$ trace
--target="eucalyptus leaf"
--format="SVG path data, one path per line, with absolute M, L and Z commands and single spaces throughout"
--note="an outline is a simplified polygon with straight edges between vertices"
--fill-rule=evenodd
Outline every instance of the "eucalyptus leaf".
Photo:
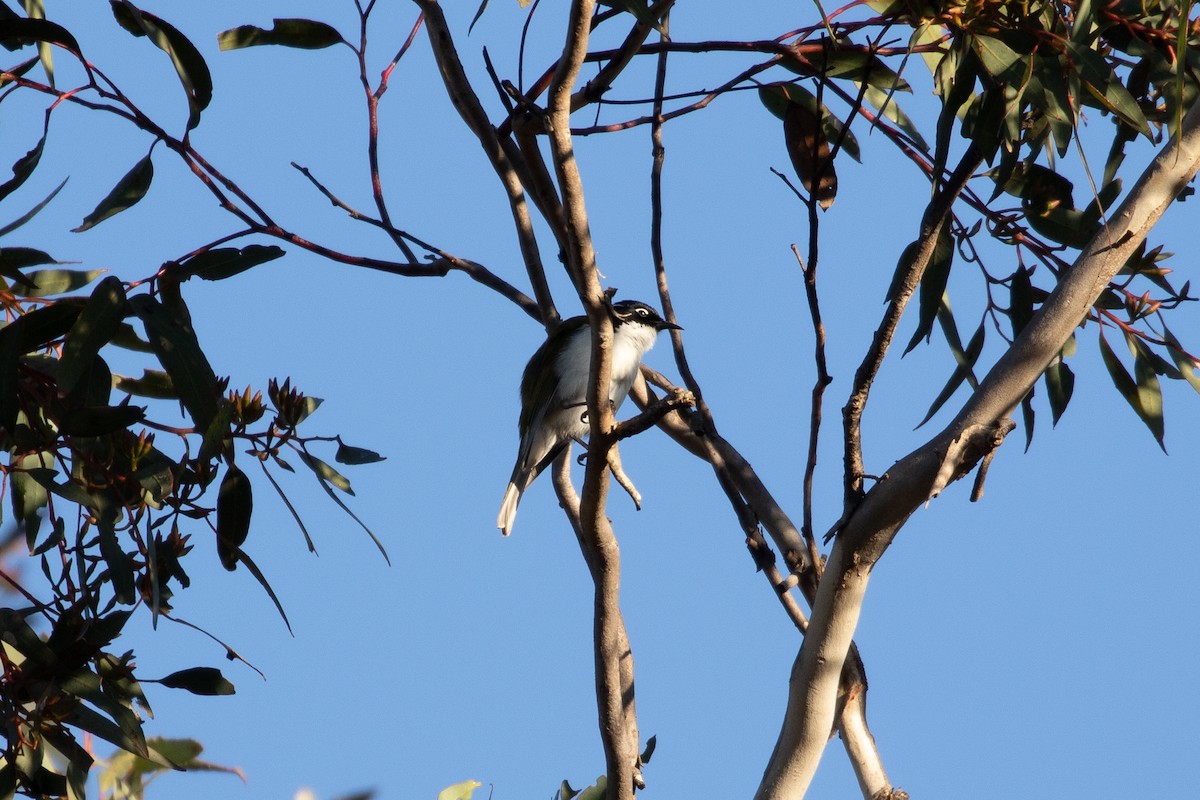
M 151 184 L 154 172 L 151 154 L 147 154 L 128 171 L 111 190 L 72 232 L 82 232 L 88 230 L 101 222 L 126 210 L 140 201 L 147 193 Z
M 218 44 L 221 51 L 226 51 L 262 45 L 276 45 L 304 49 L 320 49 L 345 42 L 338 30 L 327 24 L 309 19 L 287 18 L 275 18 L 271 30 L 251 25 L 244 25 L 218 33 Z
M 387 458 L 372 450 L 347 445 L 340 443 L 334 460 L 339 463 L 350 465 L 358 465 L 381 462 Z
M 67 333 L 59 364 L 58 381 L 59 391 L 69 393 L 88 369 L 102 347 L 117 335 L 129 307 L 122 282 L 116 276 L 108 276 L 96 286 L 72 327 Z
M 37 270 L 24 275 L 36 288 L 25 291 L 18 290 L 13 292 L 28 297 L 46 297 L 75 291 L 89 284 L 107 271 L 101 269 L 87 270 L 50 269 L 52 270 Z
M 174 26 L 153 14 L 139 9 L 127 0 L 109 0 L 113 14 L 121 26 L 134 36 L 148 38 L 171 58 L 188 100 L 189 108 L 188 131 L 198 126 L 201 112 L 211 103 L 213 89 L 211 74 L 199 50 Z
M 173 388 L 191 415 L 198 431 L 207 432 L 217 415 L 222 398 L 217 378 L 200 346 L 191 324 L 177 312 L 147 295 L 138 295 L 130 299 L 133 310 L 144 323 L 147 337 L 166 373 L 170 376 Z
M 194 694 L 208 696 L 231 695 L 236 693 L 234 685 L 224 677 L 220 670 L 212 667 L 195 667 L 174 672 L 157 682 L 169 688 L 179 688 L 184 689 Z

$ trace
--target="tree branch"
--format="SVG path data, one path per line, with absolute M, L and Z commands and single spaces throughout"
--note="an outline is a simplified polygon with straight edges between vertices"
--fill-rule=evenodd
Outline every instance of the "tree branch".
M 1057 354 L 1096 300 L 1166 210 L 1200 168 L 1200 104 L 1194 104 L 1180 125 L 1180 133 L 1154 159 L 1104 228 L 1088 244 L 1008 350 L 998 360 L 952 422 L 942 432 L 901 460 L 866 494 L 835 543 L 821 581 L 809 629 L 793 667 L 783 727 L 756 796 L 760 800 L 778 800 L 803 796 L 814 774 L 837 711 L 837 695 L 841 670 L 847 657 L 872 569 L 913 511 L 949 483 L 963 475 L 1002 440 L 1008 416 Z

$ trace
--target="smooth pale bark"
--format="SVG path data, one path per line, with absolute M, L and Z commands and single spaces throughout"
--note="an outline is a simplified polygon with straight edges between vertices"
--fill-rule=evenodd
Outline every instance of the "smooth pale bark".
M 954 420 L 938 435 L 894 465 L 868 493 L 840 533 L 831 552 L 819 590 L 807 634 L 793 667 L 784 724 L 756 796 L 757 800 L 794 800 L 805 795 L 834 725 L 839 676 L 855 631 L 871 570 L 912 512 L 952 482 L 966 474 L 985 454 L 999 444 L 1007 430 L 1007 417 L 1059 352 L 1098 297 L 1200 167 L 1200 103 L 1185 116 L 1179 133 L 1147 168 L 1103 230 L 1091 241 L 1008 351 L 999 359 Z

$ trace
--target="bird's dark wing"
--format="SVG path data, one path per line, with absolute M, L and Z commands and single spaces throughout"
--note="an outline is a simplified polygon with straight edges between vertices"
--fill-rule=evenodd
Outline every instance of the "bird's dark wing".
M 523 442 L 535 423 L 545 412 L 545 403 L 536 403 L 533 398 L 544 397 L 547 401 L 556 394 L 558 377 L 548 362 L 562 350 L 559 346 L 573 332 L 586 325 L 587 318 L 582 316 L 565 319 L 561 324 L 534 353 L 525 367 L 520 387 L 521 409 L 519 420 L 519 432 Z

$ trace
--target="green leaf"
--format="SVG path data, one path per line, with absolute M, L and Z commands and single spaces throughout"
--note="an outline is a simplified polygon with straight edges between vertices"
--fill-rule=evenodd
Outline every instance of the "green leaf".
M 342 491 L 354 497 L 350 482 L 332 467 L 322 460 L 303 451 L 299 451 L 298 454 L 302 461 L 324 482 L 331 484 Z
M 471 800 L 475 789 L 479 788 L 483 785 L 478 781 L 474 780 L 467 780 L 447 787 L 439 792 L 437 796 L 437 800 Z
M 225 678 L 219 669 L 208 667 L 195 667 L 175 672 L 159 680 L 158 683 L 169 688 L 181 688 L 198 695 L 213 696 L 234 694 L 236 690 L 233 684 Z
M 806 54 L 807 63 L 791 56 L 784 55 L 779 64 L 792 72 L 807 76 L 821 76 L 832 78 L 848 79 L 890 92 L 894 91 L 911 92 L 911 86 L 878 56 L 864 51 L 826 48 L 821 52 Z
M 127 31 L 137 37 L 146 36 L 171 58 L 188 100 L 189 108 L 188 130 L 195 128 L 199 122 L 201 112 L 208 106 L 212 98 L 213 86 L 210 72 L 200 52 L 177 28 L 151 13 L 139 9 L 127 0 L 110 0 L 112 11 L 119 24 Z
M 357 447 L 349 446 L 339 442 L 339 446 L 334 459 L 339 463 L 350 465 L 359 465 L 380 462 L 387 458 L 372 450 Z
M 170 377 L 166 372 L 155 370 L 143 370 L 142 378 L 131 378 L 123 376 L 116 376 L 116 388 L 122 391 L 132 395 L 157 399 L 179 399 L 179 394 L 175 389 Z
M 114 187 L 72 232 L 83 232 L 135 205 L 145 196 L 152 182 L 154 169 L 149 152 L 123 176 Z
M 80 314 L 83 306 L 82 302 L 70 302 L 64 299 L 25 314 L 0 330 L 0 340 L 11 338 L 18 354 L 28 353 L 44 346 L 67 333 Z
M 1189 356 L 1173 333 L 1164 325 L 1164 338 L 1167 343 L 1167 348 L 1183 379 L 1187 381 L 1196 391 L 1200 393 L 1200 376 L 1196 374 L 1197 363 Z
M 246 541 L 253 509 L 252 487 L 246 475 L 237 466 L 229 465 L 219 489 L 216 526 L 218 556 L 224 568 L 230 571 L 235 570 L 241 554 L 241 546 Z
M 1141 416 L 1165 453 L 1163 403 L 1161 388 L 1153 358 L 1143 343 L 1130 334 L 1125 333 L 1127 344 L 1134 357 L 1134 374 L 1137 386 L 1138 406 L 1141 410 Z
M 1078 72 L 1079 78 L 1088 91 L 1102 107 L 1115 114 L 1147 138 L 1153 138 L 1147 119 L 1133 96 L 1114 74 L 1112 68 L 1104 57 L 1092 49 L 1074 42 L 1067 42 L 1067 52 Z
M 107 271 L 101 269 L 81 271 L 77 270 L 54 269 L 52 270 L 39 270 L 28 273 L 24 276 L 37 288 L 26 290 L 14 290 L 14 294 L 19 294 L 29 297 L 46 297 L 75 291 L 89 284 Z
M 943 301 L 953 260 L 954 251 L 953 240 L 949 224 L 943 224 L 933 253 L 920 281 L 919 290 L 919 305 L 917 329 L 904 352 L 906 354 L 916 347 L 922 339 L 928 342 L 939 309 Z
M 1115 387 L 1151 432 L 1165 452 L 1163 441 L 1164 428 L 1162 415 L 1161 392 L 1155 392 L 1159 384 L 1151 369 L 1147 378 L 1145 366 L 1139 367 L 1135 358 L 1135 371 L 1138 375 L 1138 381 L 1134 380 L 1112 350 L 1101 329 L 1099 336 L 1101 355 Z M 1152 379 L 1153 388 L 1149 385 Z
M 1029 57 L 1016 51 L 1007 44 L 995 36 L 974 35 L 969 39 L 986 73 L 999 80 L 1009 83 L 1018 83 L 1026 70 L 1025 61 Z
M 307 19 L 275 18 L 270 30 L 251 25 L 244 25 L 221 32 L 217 37 L 220 50 L 225 51 L 264 45 L 275 45 L 312 50 L 325 48 L 345 41 L 340 33 L 333 27 L 324 23 Z
M 100 553 L 109 569 L 111 585 L 118 600 L 126 604 L 131 604 L 136 600 L 133 564 L 131 558 L 124 551 L 117 538 L 111 515 L 102 514 L 98 525 Z
M 22 185 L 31 175 L 39 162 L 45 145 L 48 132 L 49 115 L 47 115 L 43 134 L 35 146 L 15 162 L 12 167 L 13 177 L 4 183 L 0 185 L 0 199 L 6 197 Z
M 952 348 L 957 364 L 956 368 L 941 391 L 931 405 L 925 416 L 917 426 L 919 428 L 929 421 L 966 380 L 973 386 L 977 386 L 977 380 L 974 375 L 973 368 L 982 350 L 985 337 L 985 327 L 982 322 L 973 335 L 965 350 L 956 349 Z
M 323 478 L 320 468 L 311 464 L 310 460 L 319 464 L 323 463 L 301 451 L 299 455 L 304 462 L 314 470 L 319 484 L 331 500 L 336 504 L 367 533 L 388 564 L 390 565 L 390 558 L 384 546 L 378 537 L 345 503 L 330 487 L 329 483 Z M 325 469 L 333 469 L 324 464 Z
M 140 725 L 136 723 L 136 718 L 131 714 L 133 722 L 124 726 L 119 725 L 83 704 L 78 704 L 64 715 L 63 721 L 109 742 L 129 752 L 148 758 L 152 758 Z
M 226 279 L 259 265 L 281 257 L 286 253 L 282 248 L 272 245 L 250 245 L 244 248 L 221 248 L 210 250 L 179 263 L 177 269 L 181 280 L 194 275 L 204 280 L 213 281 Z
M 239 551 L 238 556 L 239 562 L 243 564 L 264 590 L 272 601 L 290 633 L 292 633 L 292 629 L 283 607 L 276 594 L 264 575 L 251 558 L 243 551 Z
M 12 458 L 10 462 L 9 485 L 13 515 L 18 524 L 25 526 L 28 540 L 35 541 L 40 522 L 39 511 L 47 505 L 49 495 L 43 484 L 30 473 L 35 470 L 53 470 L 54 456 L 49 452 L 35 452 Z
M 902 109 L 890 93 L 876 87 L 868 86 L 863 97 L 886 118 L 890 120 L 922 150 L 929 150 L 928 145 L 911 119 Z
M 1021 265 L 1011 278 L 1010 287 L 1010 320 L 1014 338 L 1020 333 L 1032 318 L 1034 311 L 1033 289 L 1029 277 L 1031 272 L 1026 266 Z
M 190 323 L 175 311 L 147 295 L 138 295 L 130 300 L 134 311 L 144 323 L 147 338 L 171 380 L 174 389 L 192 417 L 199 432 L 207 433 L 218 412 L 222 397 L 217 379 L 200 345 Z
M 62 182 L 56 187 L 41 201 L 36 204 L 28 211 L 12 222 L 0 228 L 0 238 L 18 229 L 31 220 L 43 209 L 48 205 L 67 183 L 67 179 L 64 178 Z
M 122 281 L 114 276 L 108 276 L 96 286 L 65 339 L 58 372 L 58 385 L 61 392 L 70 393 L 80 379 L 87 371 L 103 346 L 116 336 L 129 308 Z
M 786 121 L 789 111 L 789 105 L 794 103 L 807 108 L 809 112 L 820 117 L 825 136 L 831 144 L 841 141 L 841 149 L 854 160 L 861 161 L 860 146 L 852 131 L 846 128 L 843 122 L 831 113 L 824 104 L 817 105 L 815 96 L 806 89 L 796 84 L 777 84 L 759 87 L 758 92 L 761 103 L 775 116 Z
M 1061 358 L 1052 363 L 1045 373 L 1044 378 L 1052 415 L 1052 426 L 1056 426 L 1070 401 L 1073 393 L 1074 381 L 1074 374 Z
M 938 118 L 935 140 L 934 175 L 941 175 L 945 169 L 955 121 L 973 95 L 979 61 L 972 50 L 959 51 L 951 49 L 941 60 L 935 73 L 935 89 L 942 98 L 943 105 Z
M 0 274 L 18 283 L 27 289 L 15 290 L 16 294 L 25 291 L 36 291 L 36 284 L 20 270 L 29 266 L 44 264 L 55 264 L 60 263 L 44 251 L 23 247 L 0 248 Z

